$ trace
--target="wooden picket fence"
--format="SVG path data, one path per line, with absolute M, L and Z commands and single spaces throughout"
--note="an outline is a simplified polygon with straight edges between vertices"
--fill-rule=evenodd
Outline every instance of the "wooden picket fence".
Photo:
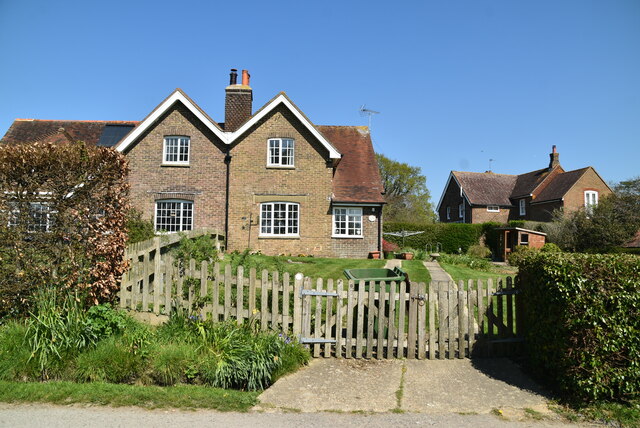
M 122 308 L 168 316 L 172 311 L 185 311 L 192 316 L 213 322 L 233 319 L 240 323 L 252 320 L 263 330 L 276 330 L 291 335 L 310 347 L 314 357 L 359 358 L 389 358 L 448 359 L 478 356 L 510 355 L 518 351 L 521 340 L 521 303 L 511 278 L 495 283 L 487 281 L 417 283 L 393 282 L 387 286 L 359 281 L 313 279 L 285 273 L 249 270 L 239 266 L 234 274 L 230 265 L 204 262 L 197 264 L 193 259 L 185 266 L 179 266 L 169 252 L 156 259 L 150 252 L 150 256 L 135 265 L 123 279 L 120 294 L 120 304 Z

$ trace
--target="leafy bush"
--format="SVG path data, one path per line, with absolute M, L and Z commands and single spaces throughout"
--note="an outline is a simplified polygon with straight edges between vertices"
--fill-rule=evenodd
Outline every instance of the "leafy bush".
M 540 250 L 541 252 L 550 253 L 557 253 L 562 252 L 562 251 L 559 246 L 553 243 L 545 243 L 541 249 Z
M 140 376 L 144 362 L 140 355 L 136 355 L 119 337 L 110 337 L 98 343 L 96 347 L 85 351 L 78 356 L 75 369 L 76 379 L 82 382 L 98 382 L 127 383 L 131 382 Z
M 491 254 L 491 250 L 488 248 L 484 246 L 478 245 L 471 245 L 467 251 L 467 255 L 471 256 L 471 257 L 483 259 L 490 258 Z
M 289 373 L 295 372 L 299 368 L 304 365 L 308 364 L 311 357 L 309 350 L 294 340 L 283 334 L 279 334 L 279 338 L 284 341 L 285 345 L 280 356 L 280 366 L 275 369 L 271 376 L 271 383 L 273 383 L 281 377 Z
M 149 220 L 144 220 L 142 217 L 142 212 L 134 209 L 129 211 L 126 220 L 126 227 L 128 239 L 126 243 L 131 244 L 141 242 L 155 237 L 155 229 L 153 221 Z
M 66 144 L 28 144 L 0 146 L 0 220 L 0 318 L 9 315 L 26 315 L 31 309 L 31 297 L 37 289 L 45 287 L 67 288 L 82 291 L 82 297 L 94 303 L 114 300 L 119 287 L 119 279 L 127 266 L 123 258 L 126 240 L 125 218 L 128 207 L 127 162 L 124 155 L 109 148 L 89 146 L 79 142 Z
M 131 322 L 128 315 L 122 311 L 113 309 L 109 303 L 91 306 L 87 312 L 87 320 L 94 335 L 99 339 L 122 333 L 127 324 Z
M 483 226 L 479 224 L 447 223 L 426 224 L 396 223 L 384 222 L 384 232 L 398 232 L 403 230 L 410 231 L 422 231 L 423 233 L 403 238 L 389 235 L 385 235 L 385 239 L 398 245 L 408 247 L 426 249 L 428 244 L 432 244 L 434 252 L 436 243 L 442 244 L 442 251 L 449 253 L 457 253 L 459 249 L 464 253 L 472 245 L 478 244 L 479 240 L 483 233 Z
M 523 324 L 526 330 L 525 341 L 531 370 L 542 380 L 569 399 L 579 401 L 610 399 L 620 400 L 635 397 L 640 393 L 640 278 L 640 258 L 629 255 L 597 255 L 558 253 L 528 252 L 518 259 L 519 274 L 517 278 L 524 303 Z
M 210 235 L 202 235 L 195 238 L 189 238 L 183 234 L 177 247 L 172 250 L 176 261 L 182 266 L 184 266 L 188 263 L 190 259 L 195 259 L 197 263 L 201 263 L 203 261 L 209 261 L 217 259 L 218 251 L 213 240 Z

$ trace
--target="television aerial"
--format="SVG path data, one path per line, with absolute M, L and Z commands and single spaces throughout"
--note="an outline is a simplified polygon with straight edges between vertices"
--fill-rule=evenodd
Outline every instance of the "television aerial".
M 365 104 L 364 104 L 360 107 L 359 111 L 361 116 L 365 117 L 366 115 L 368 118 L 368 125 L 370 132 L 371 130 L 371 117 L 375 114 L 380 114 L 380 112 L 369 109 L 367 109 Z

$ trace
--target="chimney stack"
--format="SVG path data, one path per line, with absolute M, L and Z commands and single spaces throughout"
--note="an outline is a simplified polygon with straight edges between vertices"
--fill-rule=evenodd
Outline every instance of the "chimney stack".
M 555 167 L 560 165 L 559 158 L 559 154 L 556 150 L 556 145 L 552 145 L 552 153 L 550 153 L 550 159 L 549 168 L 550 170 L 554 168 Z
M 231 69 L 230 76 L 230 84 L 226 87 L 225 110 L 225 120 L 224 127 L 225 131 L 230 132 L 235 131 L 243 125 L 252 115 L 252 89 L 249 85 L 250 73 L 246 70 L 242 70 L 242 84 L 237 84 L 237 69 Z

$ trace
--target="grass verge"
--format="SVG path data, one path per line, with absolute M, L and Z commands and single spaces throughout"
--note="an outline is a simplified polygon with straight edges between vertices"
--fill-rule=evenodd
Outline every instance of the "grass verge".
M 276 257 L 260 255 L 252 255 L 254 266 L 251 265 L 245 266 L 245 273 L 252 267 L 258 267 L 258 276 L 261 269 L 267 269 L 270 273 L 274 270 L 285 271 L 293 275 L 299 272 L 306 276 L 313 278 L 334 279 L 347 279 L 344 275 L 344 269 L 367 268 L 382 268 L 385 264 L 385 260 L 364 259 L 348 259 L 280 256 Z
M 587 406 L 579 408 L 574 408 L 558 405 L 550 407 L 551 409 L 564 418 L 573 422 L 583 421 L 593 421 L 605 424 L 611 426 L 616 426 L 628 428 L 635 428 L 640 427 L 640 399 L 625 403 L 605 402 L 593 403 Z
M 518 270 L 508 267 L 502 267 L 498 268 L 494 271 L 485 271 L 473 269 L 463 265 L 457 265 L 440 262 L 441 266 L 456 282 L 462 280 L 466 282 L 470 279 L 475 280 L 480 279 L 484 281 L 488 279 L 494 279 L 494 285 L 497 278 L 505 279 L 508 276 L 515 276 Z
M 220 411 L 227 411 L 246 412 L 257 403 L 258 392 L 249 392 L 190 385 L 182 385 L 170 387 L 142 386 L 115 384 L 96 382 L 84 384 L 69 382 L 48 382 L 44 383 L 30 382 L 14 382 L 0 381 L 0 402 L 12 403 L 36 402 L 67 405 L 78 403 L 115 406 L 135 406 L 150 409 L 161 408 L 212 409 Z
M 428 270 L 423 264 L 423 260 L 403 260 L 402 263 L 401 269 L 405 271 L 409 276 L 410 281 L 417 282 L 423 282 L 427 284 L 431 281 L 431 277 Z

